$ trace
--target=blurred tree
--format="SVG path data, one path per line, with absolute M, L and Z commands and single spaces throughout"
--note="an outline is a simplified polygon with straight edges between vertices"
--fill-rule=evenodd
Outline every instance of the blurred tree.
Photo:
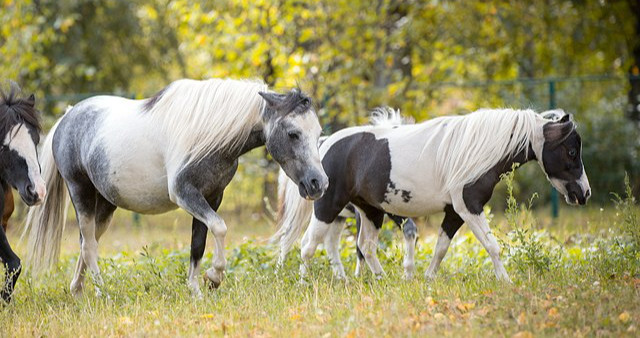
M 548 92 L 546 86 L 533 82 L 494 85 L 473 83 L 526 78 L 558 77 L 589 74 L 622 74 L 638 65 L 640 50 L 638 2 L 634 0 L 455 1 L 391 0 L 344 0 L 322 1 L 281 0 L 144 0 L 133 2 L 113 0 L 0 0 L 3 6 L 0 16 L 0 77 L 17 80 L 28 90 L 37 91 L 38 96 L 74 93 L 109 92 L 146 97 L 177 78 L 250 77 L 262 79 L 276 90 L 299 86 L 312 94 L 326 132 L 333 132 L 346 126 L 365 122 L 370 109 L 380 105 L 390 105 L 419 120 L 439 115 L 461 113 L 487 106 L 547 108 Z M 631 107 L 637 108 L 640 82 L 632 82 L 630 89 L 614 86 L 617 93 L 607 90 L 608 84 L 596 89 L 577 83 L 558 86 L 559 106 L 566 107 L 589 125 L 598 115 L 622 116 L 620 98 L 628 96 Z M 253 189 L 252 193 L 273 196 L 275 177 L 272 162 L 260 155 L 252 155 L 270 173 L 265 176 L 246 171 L 243 176 L 255 184 L 242 185 L 242 189 Z M 68 102 L 56 102 L 44 111 L 58 114 Z M 638 163 L 628 154 L 624 163 Z M 613 120 L 605 124 L 615 127 L 621 125 Z

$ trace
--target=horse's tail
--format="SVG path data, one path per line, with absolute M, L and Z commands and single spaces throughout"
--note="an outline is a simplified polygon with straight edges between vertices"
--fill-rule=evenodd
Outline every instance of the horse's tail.
M 30 208 L 27 217 L 23 237 L 28 234 L 27 254 L 26 261 L 28 267 L 36 274 L 52 267 L 56 264 L 59 258 L 61 238 L 64 228 L 69 201 L 67 190 L 64 181 L 59 172 L 53 156 L 53 138 L 60 119 L 50 131 L 44 142 L 40 160 L 42 176 L 46 183 L 47 194 L 42 204 Z
M 403 117 L 401 114 L 399 109 L 394 110 L 393 108 L 385 106 L 375 108 L 371 113 L 370 118 L 370 123 L 375 126 L 383 126 L 390 127 L 413 123 L 412 119 Z
M 313 209 L 313 202 L 305 200 L 299 195 L 297 185 L 290 179 L 289 179 L 281 168 L 279 175 L 278 184 L 278 210 L 277 223 L 279 228 L 272 238 L 272 242 L 278 242 L 280 246 L 280 253 L 279 262 L 282 263 L 293 245 L 309 223 Z

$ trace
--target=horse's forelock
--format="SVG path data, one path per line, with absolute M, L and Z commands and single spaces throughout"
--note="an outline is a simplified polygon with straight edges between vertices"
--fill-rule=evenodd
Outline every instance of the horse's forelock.
M 283 100 L 279 105 L 279 110 L 286 112 L 295 112 L 297 107 L 301 105 L 306 100 L 308 100 L 310 104 L 309 108 L 311 108 L 312 102 L 311 96 L 306 95 L 298 86 L 290 91 L 286 94 Z M 306 108 L 303 112 L 303 113 L 307 111 Z
M 14 83 L 12 83 L 8 91 L 4 89 L 0 88 L 0 137 L 4 137 L 9 130 L 14 126 L 18 124 L 27 124 L 36 129 L 37 133 L 41 131 L 41 125 L 38 113 L 34 106 L 34 102 L 28 98 L 20 97 L 21 89 Z

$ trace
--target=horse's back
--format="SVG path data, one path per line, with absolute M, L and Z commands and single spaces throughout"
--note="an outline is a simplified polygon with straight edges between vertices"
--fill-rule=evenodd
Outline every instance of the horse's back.
M 439 181 L 436 177 L 434 162 L 438 144 L 438 136 L 442 131 L 441 123 L 432 123 L 426 126 L 414 125 L 383 127 L 371 126 L 348 128 L 336 133 L 324 142 L 321 148 L 323 154 L 323 167 L 332 181 L 329 190 L 332 184 L 340 186 L 333 189 L 348 191 L 351 202 L 355 199 L 390 213 L 410 217 L 421 216 L 443 210 L 445 204 L 449 202 L 450 196 L 440 191 Z
M 142 213 L 160 213 L 176 208 L 168 197 L 167 173 L 163 157 L 166 146 L 159 128 L 153 126 L 151 120 L 144 115 L 143 107 L 144 101 L 111 96 L 98 96 L 80 102 L 66 113 L 55 132 L 53 149 L 56 162 L 63 177 L 66 181 L 73 180 L 85 181 L 89 179 L 102 196 L 114 205 Z

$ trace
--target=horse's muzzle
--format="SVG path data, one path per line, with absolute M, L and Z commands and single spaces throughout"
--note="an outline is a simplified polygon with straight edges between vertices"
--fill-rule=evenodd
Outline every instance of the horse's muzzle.
M 328 177 L 323 173 L 320 175 L 310 175 L 304 178 L 298 183 L 299 191 L 300 195 L 306 199 L 314 200 L 322 197 L 328 186 Z

